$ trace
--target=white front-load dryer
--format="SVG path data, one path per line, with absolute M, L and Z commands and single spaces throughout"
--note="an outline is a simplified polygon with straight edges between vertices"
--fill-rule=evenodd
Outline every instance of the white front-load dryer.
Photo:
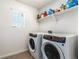
M 77 35 L 69 34 L 58 34 L 60 33 L 56 34 L 58 33 L 54 34 L 55 33 L 51 34 L 44 34 L 42 38 L 42 45 L 41 49 L 42 51 L 43 59 L 76 59 L 76 52 L 77 46 L 76 48 L 77 43 L 76 45 L 77 41 Z
M 29 50 L 31 54 L 34 58 L 35 59 L 42 59 L 41 47 L 42 43 L 42 34 L 40 33 L 29 33 L 29 37 L 30 35 L 28 42 L 28 44 Z

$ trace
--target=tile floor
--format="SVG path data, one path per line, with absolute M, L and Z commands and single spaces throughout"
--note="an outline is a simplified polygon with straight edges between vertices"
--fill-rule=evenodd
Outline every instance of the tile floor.
M 15 55 L 4 58 L 2 59 L 34 59 L 30 54 L 29 52 L 25 52 Z

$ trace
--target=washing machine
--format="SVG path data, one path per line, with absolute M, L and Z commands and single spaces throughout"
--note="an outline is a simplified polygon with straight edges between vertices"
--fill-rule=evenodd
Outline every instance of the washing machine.
M 35 59 L 42 59 L 41 47 L 42 43 L 42 34 L 40 33 L 29 33 L 29 36 L 28 45 L 30 53 L 34 58 Z
M 78 38 L 76 34 L 72 34 L 58 33 L 54 33 L 52 34 L 44 34 L 42 37 L 42 45 L 41 49 L 42 51 L 43 59 L 78 59 L 76 58 L 77 56 L 77 51 L 78 53 L 77 48 L 78 50 L 77 44 L 78 46 L 77 42 Z

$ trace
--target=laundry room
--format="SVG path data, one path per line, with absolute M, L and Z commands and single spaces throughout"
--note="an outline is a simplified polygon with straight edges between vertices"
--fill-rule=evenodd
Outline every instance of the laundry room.
M 0 59 L 78 59 L 78 0 L 0 0 Z

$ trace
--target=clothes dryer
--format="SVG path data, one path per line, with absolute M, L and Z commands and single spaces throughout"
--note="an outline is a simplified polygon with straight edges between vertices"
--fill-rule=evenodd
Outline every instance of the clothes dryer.
M 58 33 L 55 33 L 51 34 L 44 34 L 42 38 L 42 45 L 41 49 L 42 51 L 43 59 L 76 59 L 76 55 L 77 43 L 77 39 L 78 39 L 77 35 L 73 34 L 62 34 Z

